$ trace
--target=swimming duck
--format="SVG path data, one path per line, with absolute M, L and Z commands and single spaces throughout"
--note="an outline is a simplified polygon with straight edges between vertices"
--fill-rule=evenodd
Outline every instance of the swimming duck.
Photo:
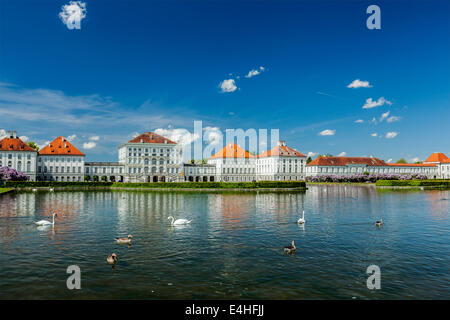
M 117 243 L 122 244 L 131 244 L 131 238 L 134 236 L 130 235 L 127 235 L 129 236 L 125 238 L 121 238 L 117 237 L 115 239 Z
M 51 222 L 47 220 L 41 220 L 34 223 L 39 226 L 54 225 L 55 223 L 55 218 L 57 215 L 57 213 L 53 213 L 53 215 L 52 222 Z
M 118 259 L 117 255 L 114 253 L 110 255 L 109 255 L 106 260 L 107 260 L 107 263 L 113 265 L 117 263 Z
M 52 192 L 54 191 L 54 188 L 50 188 L 49 191 Z
M 35 192 L 38 190 L 35 188 L 33 188 L 32 191 Z
M 183 225 L 188 224 L 192 221 L 191 220 L 183 219 L 178 219 L 176 220 L 172 217 L 174 216 L 170 216 L 169 215 L 168 220 L 171 220 L 171 226 L 179 225 Z
M 294 239 L 293 241 L 292 239 L 292 244 L 289 246 L 285 246 L 284 248 L 284 252 L 287 253 L 291 253 L 295 252 L 296 248 Z
M 378 226 L 382 226 L 383 224 L 383 219 L 381 218 L 380 220 L 375 222 L 375 225 Z
M 304 224 L 306 221 L 304 217 L 304 213 L 305 213 L 303 209 L 302 216 L 302 217 L 298 219 L 297 223 L 300 224 Z

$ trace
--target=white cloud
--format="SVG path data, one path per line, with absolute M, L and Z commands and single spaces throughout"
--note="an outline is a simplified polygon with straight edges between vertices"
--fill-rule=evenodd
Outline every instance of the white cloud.
M 371 123 L 377 124 L 377 121 L 375 117 L 373 117 L 371 121 Z
M 383 97 L 381 97 L 376 101 L 375 101 L 371 98 L 366 99 L 366 103 L 361 107 L 364 109 L 368 109 L 384 105 L 385 104 L 392 105 L 392 102 L 387 100 Z
M 88 142 L 83 144 L 83 149 L 90 150 L 88 149 L 92 149 L 96 147 L 96 143 L 94 142 Z
M 307 157 L 311 157 L 311 158 L 315 157 L 318 153 L 312 152 L 308 152 Z
M 37 145 L 39 148 L 39 150 L 43 149 L 43 148 L 51 143 L 51 141 L 45 141 L 45 142 L 41 144 L 37 143 Z
M 354 122 L 356 123 L 364 123 L 364 120 L 360 119 L 359 119 Z
M 70 30 L 75 29 L 81 29 L 81 20 L 86 17 L 86 4 L 81 1 L 71 1 L 67 4 L 62 6 L 62 10 L 59 14 L 59 16 L 62 21 Z
M 26 136 L 21 136 L 18 138 L 24 142 L 28 142 L 29 138 Z
M 101 138 L 98 136 L 92 136 L 88 139 L 90 140 L 93 141 L 97 141 Z
M 260 65 L 259 70 L 255 69 L 250 70 L 246 76 L 244 77 L 249 78 L 250 78 L 254 76 L 259 75 L 260 73 L 265 71 L 265 68 L 261 66 Z
M 235 114 L 236 113 L 232 112 L 227 113 L 232 116 L 235 115 Z
M 232 92 L 236 91 L 237 87 L 235 84 L 235 80 L 233 79 L 226 79 L 228 80 L 223 80 L 220 84 L 221 92 Z
M 410 162 L 413 163 L 421 161 L 418 157 L 417 157 L 410 159 Z
M 256 70 L 253 69 L 252 71 L 251 69 L 245 77 L 247 78 L 251 78 L 252 77 L 260 74 L 260 71 Z
M 0 129 L 0 139 L 2 139 L 6 137 L 6 131 L 4 129 Z
M 396 121 L 399 121 L 401 118 L 397 116 L 392 116 L 390 117 L 386 120 L 388 123 L 391 123 Z
M 190 144 L 196 140 L 200 138 L 198 134 L 190 133 L 187 129 L 181 128 L 169 128 L 165 129 L 163 128 L 159 128 L 154 131 L 155 133 L 165 137 L 175 142 L 184 147 L 185 146 Z
M 370 85 L 368 81 L 362 81 L 359 79 L 357 79 L 355 80 L 346 87 L 349 88 L 361 88 L 359 87 L 369 88 L 373 86 L 371 85 Z
M 71 142 L 77 138 L 77 135 L 75 134 L 68 136 L 67 139 L 70 143 Z
M 394 160 L 391 158 L 387 160 L 386 163 L 390 163 Z
M 324 130 L 318 133 L 320 134 L 317 135 L 324 136 L 331 136 L 335 135 L 336 130 L 332 130 L 329 129 L 325 130 Z
M 338 154 L 338 157 L 344 157 L 348 154 L 346 152 L 342 152 Z
M 223 135 L 221 130 L 217 127 L 208 127 L 210 126 L 203 128 L 204 132 L 204 138 L 205 142 L 212 146 L 213 145 L 222 145 L 223 141 Z
M 372 133 L 371 136 L 373 137 L 377 137 L 378 136 L 377 133 Z
M 385 137 L 388 139 L 391 139 L 396 137 L 399 133 L 397 132 L 388 132 Z
M 381 122 L 389 116 L 390 112 L 391 111 L 386 111 L 388 112 L 383 113 L 380 118 L 379 121 L 380 122 Z

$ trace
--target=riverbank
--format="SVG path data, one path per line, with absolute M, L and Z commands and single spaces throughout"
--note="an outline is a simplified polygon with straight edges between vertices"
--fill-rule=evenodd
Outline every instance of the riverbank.
M 307 189 L 304 181 L 263 181 L 261 182 L 182 182 L 166 183 L 162 182 L 148 183 L 126 183 L 104 182 L 6 182 L 5 186 L 18 191 L 30 191 L 36 188 L 36 191 L 63 190 L 138 190 L 144 191 L 146 190 L 155 191 L 204 191 L 208 192 L 215 191 L 265 191 L 269 192 L 290 191 L 303 191 Z
M 306 185 L 336 185 L 355 186 L 371 186 L 371 187 L 375 186 L 375 183 L 359 182 L 306 182 Z

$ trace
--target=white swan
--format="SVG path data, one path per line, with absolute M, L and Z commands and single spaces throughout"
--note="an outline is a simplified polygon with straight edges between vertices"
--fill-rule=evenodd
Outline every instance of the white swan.
M 171 226 L 179 225 L 183 225 L 188 224 L 192 221 L 191 220 L 183 219 L 178 219 L 176 220 L 172 217 L 174 216 L 170 216 L 169 215 L 168 220 L 171 220 Z
M 32 191 L 35 192 L 38 190 L 35 188 L 33 188 Z
M 305 211 L 303 209 L 302 216 L 302 217 L 298 219 L 297 223 L 300 224 L 304 224 L 306 221 L 304 217 L 304 215 Z
M 52 222 L 51 222 L 47 220 L 41 220 L 34 223 L 39 226 L 54 225 L 55 223 L 55 216 L 57 216 L 57 213 L 53 213 L 53 215 Z
M 50 188 L 49 191 L 52 192 L 54 191 L 54 188 Z

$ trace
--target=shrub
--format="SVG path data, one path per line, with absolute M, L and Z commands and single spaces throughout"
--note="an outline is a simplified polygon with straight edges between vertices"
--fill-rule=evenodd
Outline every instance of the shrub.
M 305 182 L 301 181 L 261 181 L 259 182 L 177 182 L 169 183 L 161 182 L 139 183 L 113 183 L 113 187 L 136 188 L 205 188 L 217 189 L 230 188 L 305 188 L 306 186 Z
M 304 179 L 308 182 L 338 182 L 351 183 L 358 182 L 360 183 L 369 182 L 373 183 L 379 180 L 400 180 L 423 179 L 427 179 L 427 177 L 423 175 L 418 174 L 410 175 L 388 174 L 368 174 L 362 173 L 364 174 L 340 175 L 327 175 L 309 176 Z
M 110 186 L 113 184 L 110 182 L 68 182 L 46 181 L 7 181 L 4 186 L 10 188 L 20 188 L 43 187 L 103 187 Z
M 445 187 L 450 187 L 450 181 L 449 179 L 445 180 L 438 180 L 434 179 L 432 180 L 378 180 L 376 183 L 377 186 L 424 186 Z
M 7 166 L 3 167 L 0 167 L 0 180 L 7 181 L 25 181 L 29 180 L 29 177 L 22 172 L 16 170 Z

